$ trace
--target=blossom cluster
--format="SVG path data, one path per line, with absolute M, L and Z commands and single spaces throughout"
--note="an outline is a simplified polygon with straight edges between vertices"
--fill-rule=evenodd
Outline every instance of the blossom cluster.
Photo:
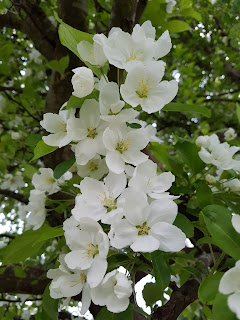
M 166 252 L 176 252 L 184 248 L 186 236 L 180 229 L 173 225 L 178 209 L 174 201 L 177 197 L 170 195 L 168 191 L 175 179 L 171 172 L 157 173 L 157 166 L 143 151 L 150 141 L 160 141 L 156 136 L 156 129 L 145 122 L 138 119 L 140 106 L 142 110 L 151 113 L 159 111 L 177 95 L 178 85 L 175 80 L 162 81 L 166 64 L 159 59 L 166 55 L 171 49 L 171 40 L 167 30 L 159 39 L 155 40 L 156 31 L 148 20 L 141 26 L 136 24 L 131 35 L 118 28 L 113 28 L 108 35 L 98 34 L 93 37 L 93 44 L 82 40 L 77 46 L 78 54 L 87 65 L 99 68 L 102 75 L 100 79 L 94 78 L 91 68 L 80 67 L 73 70 L 74 74 L 72 78 L 73 96 L 83 100 L 79 112 L 76 116 L 76 109 L 68 108 L 67 102 L 62 106 L 58 114 L 46 113 L 40 124 L 50 134 L 43 137 L 45 143 L 59 148 L 69 145 L 74 153 L 76 162 L 74 166 L 77 175 L 81 177 L 80 185 L 74 185 L 80 189 L 75 200 L 75 205 L 71 211 L 72 216 L 64 221 L 63 227 L 69 252 L 59 256 L 59 268 L 49 270 L 48 277 L 52 279 L 49 292 L 53 298 L 69 298 L 82 292 L 82 314 L 88 310 L 91 300 L 96 304 L 107 307 L 109 311 L 117 313 L 127 309 L 132 291 L 132 282 L 129 272 L 123 274 L 117 269 L 109 269 L 108 262 L 109 249 L 113 254 L 130 252 L 133 256 L 140 252 L 152 252 L 159 250 Z M 33 175 L 33 184 L 36 189 L 31 192 L 30 203 L 34 210 L 36 192 L 39 199 L 58 191 L 60 181 L 53 178 L 51 169 L 41 169 L 41 175 Z M 109 81 L 103 70 L 107 63 L 124 70 L 125 80 L 122 84 Z M 33 227 L 39 227 L 40 222 Z
M 40 168 L 39 170 L 40 174 L 35 173 L 32 178 L 32 183 L 35 189 L 31 190 L 30 193 L 29 202 L 25 209 L 28 213 L 26 220 L 27 226 L 28 228 L 32 228 L 34 231 L 42 226 L 44 222 L 46 217 L 45 202 L 48 195 L 52 195 L 60 190 L 60 186 L 64 181 L 72 178 L 72 174 L 70 172 L 66 172 L 60 179 L 55 179 L 53 175 L 53 170 L 50 168 Z
M 228 179 L 222 178 L 223 172 L 226 170 L 233 170 L 238 176 L 240 171 L 240 160 L 238 154 L 236 154 L 240 149 L 239 147 L 233 146 L 226 142 L 221 143 L 217 135 L 213 134 L 210 136 L 201 136 L 197 138 L 196 143 L 201 149 L 199 153 L 200 158 L 207 164 L 216 167 L 215 174 L 216 175 L 206 174 L 205 178 L 208 184 L 210 185 L 213 192 L 218 192 L 219 190 L 230 191 L 234 193 L 240 194 L 240 180 L 237 178 L 232 178 Z M 226 272 L 221 279 L 219 286 L 219 292 L 226 295 L 229 295 L 227 301 L 229 309 L 235 313 L 238 319 L 240 319 L 240 310 L 239 306 L 240 296 L 239 292 L 240 290 L 239 281 L 235 281 L 240 277 L 240 260 L 237 261 L 235 266 Z M 240 216 L 237 214 L 232 214 L 232 224 L 236 232 L 240 233 Z M 236 138 L 237 135 L 233 129 L 229 128 L 224 134 L 225 141 L 230 141 Z
M 225 170 L 233 170 L 238 174 L 240 171 L 240 160 L 236 154 L 240 149 L 239 147 L 234 146 L 230 146 L 228 142 L 221 143 L 217 135 L 213 134 L 210 136 L 199 136 L 196 141 L 196 144 L 202 149 L 199 151 L 199 155 L 202 161 L 209 165 L 213 165 L 216 169 L 214 176 L 210 174 L 206 174 L 205 178 L 208 184 L 212 186 L 212 191 L 218 191 L 218 188 L 240 194 L 240 180 L 237 178 L 232 178 L 228 180 L 222 178 L 222 175 Z M 235 131 L 231 127 L 224 133 L 225 140 L 229 141 L 235 139 L 236 135 Z

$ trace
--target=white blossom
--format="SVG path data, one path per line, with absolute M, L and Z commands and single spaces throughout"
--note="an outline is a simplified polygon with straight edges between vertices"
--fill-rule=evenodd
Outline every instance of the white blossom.
M 226 142 L 220 143 L 218 136 L 214 134 L 210 136 L 201 136 L 197 138 L 196 143 L 201 149 L 198 154 L 202 161 L 206 163 L 215 165 L 218 169 L 223 170 L 235 169 L 238 170 L 240 169 L 240 161 L 233 159 L 234 154 L 239 151 L 240 148 L 235 146 L 231 146 Z
M 94 87 L 94 76 L 92 70 L 88 68 L 84 67 L 79 67 L 72 70 L 74 73 L 74 74 L 72 78 L 72 82 L 73 88 L 74 90 L 72 94 L 77 97 L 80 98 L 84 97 L 88 95 L 93 91 Z
M 141 104 L 142 109 L 148 113 L 152 113 L 160 110 L 167 104 L 176 96 L 178 89 L 178 85 L 177 81 L 173 80 L 169 81 L 161 81 L 164 74 L 165 67 L 165 63 L 161 61 L 151 61 L 151 62 L 144 64 L 140 62 L 136 63 L 129 71 L 126 78 L 125 83 L 121 85 L 120 89 L 123 99 L 134 108 Z
M 81 181 L 80 185 L 80 189 L 83 194 L 76 196 L 76 204 L 72 212 L 72 213 L 76 220 L 80 221 L 81 217 L 88 217 L 97 221 L 100 220 L 104 223 L 110 224 L 113 218 L 117 215 L 120 220 L 123 214 L 122 213 L 123 211 L 120 205 L 119 209 L 119 204 L 117 199 L 126 187 L 126 177 L 124 173 L 119 174 L 115 174 L 110 172 L 103 182 L 93 179 L 88 177 Z
M 132 34 L 132 38 L 137 42 L 141 42 L 142 40 L 143 39 L 148 38 L 146 39 L 151 39 L 154 41 L 153 52 L 153 57 L 156 61 L 157 60 L 168 54 L 172 47 L 171 40 L 169 33 L 167 30 L 161 35 L 157 41 L 155 41 L 156 31 L 154 27 L 152 25 L 150 20 L 144 22 L 140 27 L 139 23 L 134 26 Z
M 170 172 L 164 172 L 157 176 L 157 164 L 150 160 L 149 160 L 137 166 L 133 174 L 132 178 L 129 182 L 129 186 L 137 191 L 141 191 L 145 193 L 149 196 L 154 199 L 158 199 L 161 194 L 166 192 L 172 185 L 175 180 L 174 175 Z
M 80 118 L 76 118 L 73 116 L 69 119 L 67 125 L 67 129 L 68 133 L 72 140 L 79 141 L 77 145 L 73 145 L 73 149 L 75 153 L 76 159 L 76 163 L 80 165 L 86 165 L 88 162 L 90 160 L 96 156 L 96 154 L 104 155 L 106 154 L 106 150 L 103 144 L 102 137 L 103 132 L 108 124 L 100 119 L 99 103 L 93 99 L 86 99 L 83 104 L 80 111 Z
M 240 234 L 240 215 L 236 214 L 235 213 L 232 217 L 232 224 L 234 228 L 236 231 L 237 232 Z
M 59 180 L 55 179 L 53 175 L 53 170 L 50 168 L 40 168 L 39 170 L 40 174 L 35 173 L 32 179 L 32 183 L 36 189 L 46 192 L 50 195 L 59 191 L 60 190 L 59 185 L 60 185 L 66 180 L 68 180 L 72 178 L 72 174 L 70 172 L 66 172 Z
M 231 311 L 235 313 L 238 319 L 240 319 L 240 280 L 239 282 L 240 276 L 240 261 L 237 261 L 234 267 L 229 270 L 226 272 L 224 274 L 220 281 L 219 288 L 220 293 L 224 294 L 229 296 L 227 300 L 228 306 L 229 307 Z
M 94 304 L 102 306 L 106 305 L 107 309 L 111 312 L 117 313 L 122 312 L 126 310 L 129 304 L 129 298 L 132 293 L 132 281 L 128 279 L 126 275 L 116 270 L 114 270 L 108 273 L 107 273 L 101 283 L 96 287 L 91 290 L 92 299 Z
M 21 172 L 16 172 L 16 174 L 15 175 L 11 174 L 6 174 L 4 178 L 4 182 L 1 184 L 1 188 L 9 190 L 14 191 L 20 188 L 24 187 L 24 185 L 25 183 L 21 174 Z
M 29 203 L 26 207 L 29 212 L 30 210 L 30 215 L 26 218 L 27 227 L 32 229 L 35 230 L 39 229 L 43 224 L 45 220 L 46 214 L 45 205 L 46 197 L 45 193 L 36 189 L 30 191 Z
M 106 258 L 108 253 L 109 247 L 109 243 L 108 236 L 104 232 L 101 226 L 95 221 L 89 218 L 83 218 L 77 221 L 72 217 L 64 221 L 63 227 L 65 234 L 66 242 L 68 246 L 72 251 L 65 255 L 65 261 L 67 265 L 70 269 L 88 270 L 87 275 L 87 282 L 91 288 L 96 287 L 100 283 L 104 276 L 107 268 L 107 262 Z
M 86 177 L 90 177 L 99 180 L 106 174 L 108 173 L 108 168 L 106 164 L 105 159 L 100 159 L 102 158 L 98 155 L 97 155 L 90 160 L 84 165 L 78 165 L 77 163 L 77 172 L 79 176 L 83 178 Z
M 86 313 L 89 308 L 91 301 L 91 295 L 90 288 L 87 282 L 87 271 L 83 271 L 71 269 L 67 266 L 64 260 L 65 255 L 59 255 L 60 266 L 56 269 L 50 269 L 47 273 L 48 278 L 52 279 L 49 289 L 50 289 L 50 296 L 55 299 L 59 299 L 59 298 L 76 296 L 82 292 L 82 305 L 81 312 L 82 314 Z
M 154 40 L 150 38 L 134 39 L 130 34 L 123 31 L 119 28 L 112 28 L 110 32 L 107 40 L 103 46 L 103 49 L 106 56 L 110 63 L 118 68 L 127 70 L 134 62 L 139 61 L 151 61 L 153 57 L 154 49 Z
M 44 120 L 40 121 L 40 125 L 47 131 L 51 133 L 47 136 L 45 136 L 42 138 L 45 143 L 51 146 L 55 146 L 60 148 L 65 146 L 71 142 L 71 138 L 68 133 L 67 130 L 67 122 L 70 117 L 75 113 L 75 110 L 71 109 L 67 110 L 61 110 L 66 104 L 66 102 L 61 108 L 58 114 L 48 113 L 44 114 L 43 119 Z
M 176 1 L 174 0 L 166 0 L 167 7 L 166 8 L 167 13 L 172 13 L 173 8 L 176 4 Z
M 147 202 L 145 194 L 141 192 L 136 192 L 130 189 L 125 191 L 124 216 L 125 218 L 111 225 L 111 230 L 109 234 L 110 242 L 113 247 L 120 249 L 129 245 L 134 252 L 152 252 L 156 250 L 161 250 L 167 252 L 176 252 L 181 250 L 185 245 L 186 236 L 180 229 L 172 225 L 177 215 L 177 205 L 170 199 L 165 197 L 160 200 L 155 200 L 149 205 Z
M 235 139 L 237 136 L 237 134 L 233 128 L 229 128 L 226 132 L 225 130 L 224 137 L 224 138 L 227 142 L 228 141 Z
M 86 41 L 82 41 L 77 45 L 77 49 L 80 56 L 83 60 L 88 62 L 92 64 L 92 65 L 96 65 L 99 67 L 103 66 L 106 63 L 107 59 L 104 53 L 102 48 L 102 44 L 99 43 L 99 41 L 94 41 L 94 43 L 92 45 L 90 42 Z M 96 35 L 94 35 L 95 39 L 99 40 L 99 37 L 96 37 Z M 101 37 L 101 39 L 105 39 L 103 38 Z
M 101 79 L 100 81 L 100 87 L 99 85 L 100 92 L 99 99 L 101 118 L 102 119 L 108 122 L 113 122 L 117 123 L 126 122 L 131 122 L 139 113 L 131 108 L 123 109 L 125 102 L 121 100 L 120 99 L 119 89 L 117 84 L 113 82 L 106 82 L 104 83 Z
M 118 174 L 124 171 L 125 167 L 125 162 L 136 166 L 143 162 L 147 160 L 148 157 L 143 153 L 140 150 L 144 149 L 149 142 L 149 138 L 139 129 L 128 129 L 126 125 L 111 128 L 113 129 L 108 128 L 104 131 L 103 138 L 103 142 L 105 146 L 108 151 L 106 155 L 106 162 L 109 169 L 111 171 Z

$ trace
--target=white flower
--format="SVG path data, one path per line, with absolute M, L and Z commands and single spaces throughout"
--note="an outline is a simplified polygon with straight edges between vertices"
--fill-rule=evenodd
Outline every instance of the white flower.
M 108 253 L 109 247 L 109 243 L 108 236 L 104 232 L 99 224 L 95 221 L 89 218 L 83 218 L 77 221 L 72 217 L 64 221 L 63 227 L 65 234 L 66 242 L 69 247 L 72 251 L 68 253 L 65 257 L 65 261 L 69 268 L 73 269 L 88 270 L 87 277 L 87 282 L 91 288 L 96 287 L 100 283 L 104 276 L 107 268 L 107 262 L 106 258 Z
M 229 189 L 231 191 L 235 193 L 240 193 L 240 180 L 236 178 L 231 180 L 230 180 L 223 183 L 223 185 Z
M 35 173 L 32 179 L 32 183 L 36 189 L 46 192 L 50 195 L 59 191 L 60 190 L 59 185 L 63 183 L 66 180 L 68 180 L 72 178 L 72 174 L 70 172 L 66 172 L 59 180 L 55 179 L 53 175 L 53 170 L 50 168 L 40 168 L 39 170 L 40 174 Z
M 33 228 L 33 230 L 37 230 L 38 229 L 42 226 L 45 220 L 46 215 L 45 206 L 46 196 L 44 192 L 35 189 L 30 191 L 29 204 L 25 207 L 30 211 L 30 215 L 29 215 L 26 220 L 28 229 L 29 228 Z
M 131 66 L 134 62 L 138 61 L 142 61 L 144 62 L 152 60 L 154 52 L 154 40 L 150 38 L 134 39 L 130 34 L 123 31 L 119 28 L 112 28 L 110 32 L 107 40 L 103 47 L 104 52 L 110 64 L 114 65 L 118 68 L 128 70 L 129 66 Z
M 72 70 L 74 73 L 74 74 L 72 78 L 72 82 L 73 88 L 74 90 L 72 94 L 77 97 L 80 98 L 84 97 L 88 95 L 93 91 L 94 87 L 94 76 L 92 70 L 88 68 L 84 67 L 79 67 Z
M 236 231 L 236 232 L 240 233 L 240 215 L 236 214 L 235 213 L 232 217 L 232 224 L 234 228 Z
M 224 134 L 224 138 L 227 142 L 228 141 L 235 139 L 237 136 L 237 134 L 233 128 L 229 128 Z
M 77 141 L 81 141 L 77 144 L 72 146 L 75 153 L 76 159 L 76 163 L 80 165 L 85 165 L 97 154 L 104 155 L 106 154 L 106 150 L 103 144 L 102 137 L 103 132 L 108 124 L 100 119 L 99 105 L 97 101 L 93 99 L 88 99 L 84 101 L 84 102 L 80 110 L 80 118 L 76 118 L 73 116 L 69 119 L 67 125 L 67 129 L 68 133 L 72 140 Z
M 237 261 L 235 266 L 229 270 L 225 273 L 224 274 L 220 281 L 219 288 L 220 293 L 227 295 L 231 294 L 230 295 L 227 300 L 228 306 L 229 307 L 231 311 L 235 313 L 238 319 L 240 319 L 240 267 L 240 261 Z
M 132 293 L 132 281 L 127 278 L 124 274 L 116 270 L 114 270 L 106 274 L 100 285 L 95 288 L 91 289 L 92 300 L 94 304 L 102 306 L 106 305 L 107 309 L 111 312 L 116 313 L 122 312 L 128 308 L 129 302 L 129 298 Z
M 132 178 L 129 182 L 129 186 L 137 191 L 141 191 L 145 193 L 149 196 L 154 199 L 158 199 L 161 194 L 166 192 L 172 185 L 175 180 L 174 175 L 170 172 L 164 172 L 157 176 L 157 164 L 150 160 L 148 160 L 141 164 L 136 167 Z
M 140 27 L 139 23 L 134 26 L 132 34 L 132 38 L 137 42 L 141 42 L 142 40 L 146 38 L 154 40 L 154 43 L 153 58 L 157 60 L 168 54 L 171 49 L 172 45 L 171 43 L 171 39 L 168 31 L 165 31 L 160 37 L 157 41 L 155 41 L 156 31 L 154 27 L 152 25 L 150 20 L 144 22 Z
M 12 131 L 11 134 L 11 138 L 14 140 L 18 140 L 22 139 L 23 135 L 23 132 L 18 132 Z
M 47 136 L 45 136 L 42 138 L 45 143 L 51 146 L 56 146 L 60 148 L 64 146 L 65 146 L 71 142 L 71 138 L 67 132 L 67 121 L 75 112 L 76 111 L 72 109 L 66 110 L 61 110 L 66 104 L 66 102 L 61 108 L 58 114 L 48 113 L 44 114 L 43 119 L 44 120 L 40 121 L 40 125 L 47 131 L 51 133 Z
M 104 223 L 110 224 L 113 218 L 117 215 L 120 220 L 122 217 L 122 208 L 118 206 L 118 198 L 125 188 L 127 183 L 125 173 L 115 174 L 110 172 L 103 183 L 91 178 L 86 178 L 80 182 L 80 189 L 83 194 L 76 196 L 76 204 L 72 212 L 75 219 L 79 221 L 83 217 L 88 217 L 97 221 L 100 220 Z
M 47 278 L 53 279 L 49 287 L 50 291 L 50 296 L 55 299 L 66 297 L 70 297 L 75 296 L 82 292 L 82 305 L 81 312 L 82 314 L 86 313 L 89 308 L 91 301 L 91 295 L 90 288 L 87 282 L 87 271 L 74 270 L 69 268 L 66 264 L 64 260 L 65 255 L 60 255 L 59 258 L 60 264 L 59 268 L 55 269 L 50 269 L 47 273 Z
M 7 189 L 13 191 L 14 191 L 25 186 L 23 185 L 25 184 L 23 178 L 21 174 L 21 172 L 18 172 L 14 175 L 10 174 L 6 174 L 4 178 L 5 181 L 1 184 L 1 188 L 3 189 Z
M 109 122 L 115 122 L 119 123 L 124 122 L 129 122 L 135 118 L 139 113 L 131 108 L 121 110 L 125 106 L 125 102 L 120 100 L 120 98 L 119 89 L 117 84 L 113 82 L 106 82 L 104 83 L 101 78 L 99 87 L 100 91 L 99 99 L 101 118 L 102 119 Z
M 167 13 L 172 13 L 172 10 L 175 5 L 176 5 L 176 1 L 174 0 L 166 0 L 167 5 L 166 9 Z
M 165 63 L 161 61 L 152 61 L 146 64 L 140 63 L 136 63 L 129 71 L 126 78 L 125 83 L 121 85 L 120 89 L 123 99 L 129 104 L 133 107 L 138 107 L 136 106 L 141 105 L 142 109 L 148 113 L 152 113 L 160 110 L 167 104 L 176 96 L 178 89 L 178 85 L 177 81 L 173 80 L 169 81 L 161 81 L 164 74 L 164 69 Z
M 29 54 L 29 58 L 31 62 L 32 60 L 37 64 L 41 64 L 42 61 L 40 57 L 41 57 L 41 55 L 39 51 L 34 48 L 32 48 L 32 50 Z
M 112 224 L 109 236 L 111 245 L 117 249 L 121 249 L 129 245 L 134 252 L 152 252 L 156 250 L 161 250 L 167 252 L 176 252 L 181 250 L 185 245 L 186 236 L 182 231 L 175 226 L 172 225 L 177 215 L 177 206 L 174 201 L 166 197 L 159 200 L 155 200 L 149 205 L 148 205 L 145 194 L 141 192 L 136 192 L 130 189 L 126 189 L 125 194 L 124 215 L 125 219 L 123 219 L 119 222 Z
M 83 178 L 86 177 L 90 177 L 99 180 L 107 173 L 108 173 L 108 168 L 106 164 L 105 159 L 100 159 L 102 158 L 98 155 L 95 156 L 95 157 L 88 161 L 89 162 L 85 165 L 78 165 L 77 163 L 77 172 L 79 176 Z
M 111 171 L 118 174 L 124 171 L 125 167 L 125 162 L 136 166 L 143 162 L 147 160 L 148 156 L 139 151 L 145 148 L 149 141 L 148 136 L 144 135 L 141 129 L 128 129 L 126 125 L 121 127 L 111 128 L 113 129 L 108 128 L 104 131 L 103 138 L 103 142 L 108 151 L 106 155 L 106 162 L 109 169 Z
M 227 143 L 226 142 L 222 143 L 220 143 L 216 135 L 214 135 L 209 138 L 200 140 L 202 145 L 201 149 L 198 154 L 202 161 L 208 164 L 212 164 L 216 166 L 218 169 L 225 170 L 234 169 L 238 170 L 240 167 L 240 162 L 232 158 L 235 153 L 240 149 L 239 147 L 231 146 Z M 199 146 L 200 145 L 199 140 L 200 136 L 196 142 Z
M 97 38 L 95 34 L 94 38 L 98 40 L 98 41 L 94 41 L 93 45 L 90 42 L 86 41 L 82 41 L 77 45 L 77 49 L 80 56 L 83 60 L 88 62 L 92 64 L 92 65 L 96 65 L 100 67 L 104 65 L 106 63 L 107 59 L 103 51 L 101 42 L 99 44 L 99 40 L 107 40 L 107 39 L 104 35 L 100 35 L 99 34 Z M 101 37 L 104 36 L 105 38 Z
M 210 185 L 212 185 L 216 184 L 216 179 L 213 175 L 207 174 L 206 174 L 205 178 L 206 182 Z

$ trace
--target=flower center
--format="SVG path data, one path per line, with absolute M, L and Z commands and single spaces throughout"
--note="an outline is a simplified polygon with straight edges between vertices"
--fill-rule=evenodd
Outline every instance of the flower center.
M 101 202 L 107 210 L 107 212 L 111 212 L 109 211 L 117 209 L 116 202 L 117 204 L 117 200 L 114 199 L 113 196 L 107 196 L 105 192 L 104 196 L 105 195 L 104 199 Z
M 138 53 L 140 54 L 133 53 L 135 52 L 131 52 L 129 57 L 126 62 L 137 60 L 135 61 L 141 61 L 142 59 L 142 54 Z
M 137 95 L 141 98 L 145 98 L 147 97 L 149 92 L 152 88 L 150 85 L 150 80 L 149 78 L 145 79 L 143 77 L 138 83 L 138 90 L 136 91 Z
M 137 225 L 136 227 L 138 230 L 138 235 L 148 235 L 148 231 L 150 230 L 150 227 L 148 227 L 146 222 L 145 222 L 141 225 Z
M 80 273 L 80 281 L 83 285 L 85 283 L 87 278 L 85 274 L 84 273 Z
M 89 166 L 88 164 L 90 171 L 96 171 L 98 168 L 97 164 L 93 161 L 89 161 Z
M 87 137 L 94 139 L 96 136 L 97 135 L 96 128 L 89 127 L 88 129 L 88 133 Z
M 66 123 L 58 121 L 60 122 L 58 122 L 58 126 L 60 130 L 60 131 L 67 132 L 67 128 L 65 127 L 67 127 Z
M 99 245 L 94 245 L 91 243 L 90 245 L 89 243 L 86 249 L 87 256 L 90 258 L 93 257 L 93 258 L 99 253 L 98 246 Z
M 55 179 L 52 177 L 47 177 L 46 179 L 46 183 L 50 183 L 51 184 L 55 182 Z
M 126 151 L 128 150 L 130 143 L 131 142 L 127 141 L 122 140 L 118 143 L 117 144 L 116 150 L 120 152 L 121 154 Z

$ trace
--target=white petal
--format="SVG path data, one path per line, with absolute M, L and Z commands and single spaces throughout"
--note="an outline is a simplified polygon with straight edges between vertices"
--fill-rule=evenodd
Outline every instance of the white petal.
M 148 159 L 148 156 L 142 152 L 136 150 L 132 150 L 128 149 L 130 150 L 125 151 L 122 155 L 123 160 L 128 163 L 136 166 L 144 162 Z
M 238 319 L 240 319 L 240 293 L 236 292 L 238 293 L 235 293 L 229 296 L 227 301 L 228 303 L 228 307 L 229 305 L 230 310 L 236 314 Z
M 240 233 L 240 215 L 236 214 L 232 216 L 232 224 L 235 230 L 239 233 Z
M 160 222 L 151 227 L 151 228 L 149 232 L 149 235 L 154 235 L 152 236 L 159 240 L 159 249 L 166 252 L 177 252 L 184 248 L 185 246 L 186 235 L 178 228 L 177 227 L 172 225 L 165 222 Z
M 90 287 L 93 288 L 97 286 L 102 280 L 106 272 L 107 268 L 107 260 L 103 258 L 99 255 L 97 255 L 94 259 L 92 265 L 89 270 L 87 276 L 87 281 Z
M 127 182 L 125 173 L 123 171 L 121 174 L 117 174 L 110 172 L 107 176 L 105 180 L 105 184 L 108 188 L 111 194 L 112 193 L 114 197 L 115 200 L 119 195 L 120 195 L 125 188 Z
M 239 279 L 240 277 L 240 266 L 239 264 L 234 267 L 226 272 L 223 276 L 220 281 L 219 287 L 219 291 L 224 294 L 228 294 L 239 291 L 240 289 L 240 282 L 236 279 Z
M 68 253 L 65 257 L 65 261 L 68 267 L 71 269 L 79 268 L 83 270 L 90 268 L 92 264 L 93 260 L 92 258 L 88 258 L 85 250 L 76 250 Z
M 158 240 L 152 236 L 148 235 L 141 235 L 143 236 L 138 236 L 137 238 L 131 246 L 130 246 L 133 251 L 138 252 L 152 252 L 156 250 L 158 250 L 159 246 L 159 240 Z
M 176 203 L 173 200 L 169 199 L 163 199 L 161 200 L 157 200 L 153 201 L 150 205 L 151 213 L 149 216 L 148 221 L 149 225 L 151 226 L 158 222 L 166 222 L 172 224 L 174 221 L 176 217 L 178 211 L 178 207 Z
M 88 99 L 86 100 L 85 100 L 80 110 L 80 119 L 85 122 L 88 127 L 97 128 L 98 125 L 100 121 L 100 115 L 99 104 L 96 100 L 92 99 Z
M 119 174 L 123 172 L 125 167 L 125 163 L 120 154 L 118 151 L 111 151 L 107 153 L 106 158 L 106 163 L 110 171 L 111 171 L 114 173 Z
M 118 141 L 119 143 L 119 138 L 117 132 L 112 130 L 109 128 L 108 128 L 104 131 L 103 136 L 103 142 L 105 146 L 108 150 L 113 151 L 116 149 L 117 145 Z
M 91 291 L 89 285 L 86 283 L 83 288 L 82 293 L 82 303 L 81 314 L 85 314 L 88 310 L 90 306 L 91 302 Z
M 168 54 L 171 49 L 172 45 L 170 36 L 168 30 L 166 30 L 157 41 L 155 45 L 155 49 L 154 58 L 157 60 L 161 58 L 167 54 Z

